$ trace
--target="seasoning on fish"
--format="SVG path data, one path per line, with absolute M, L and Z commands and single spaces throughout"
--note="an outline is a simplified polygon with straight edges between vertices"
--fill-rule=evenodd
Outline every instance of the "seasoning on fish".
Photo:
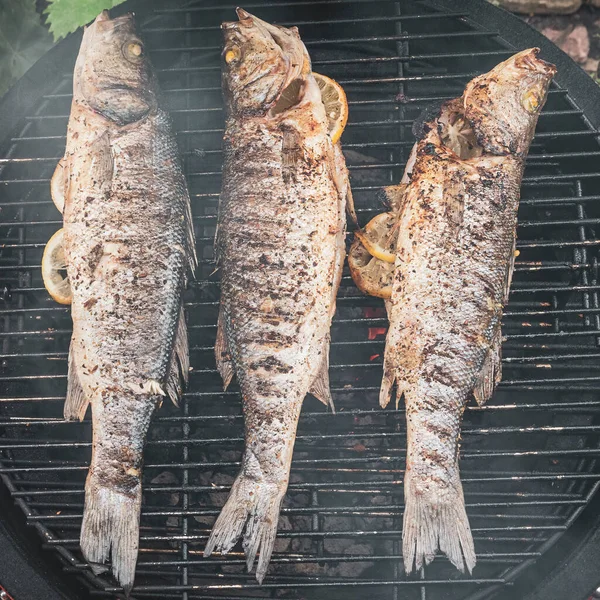
M 310 392 L 321 401 L 332 406 L 328 375 L 330 328 L 345 255 L 345 207 L 351 200 L 346 167 L 339 143 L 334 143 L 344 111 L 324 108 L 332 97 L 345 102 L 341 88 L 323 98 L 311 69 L 310 59 L 296 28 L 275 27 L 238 8 L 239 22 L 224 23 L 224 62 L 223 85 L 228 114 L 224 139 L 224 170 L 215 249 L 221 276 L 221 303 L 215 352 L 218 367 L 226 388 L 235 372 L 241 388 L 245 421 L 245 448 L 241 470 L 206 545 L 205 557 L 217 550 L 224 554 L 234 546 L 246 526 L 243 543 L 249 571 L 260 551 L 256 575 L 259 582 L 264 579 L 273 549 L 281 503 L 286 492 L 297 425 L 304 397 Z M 338 84 L 322 79 L 324 89 Z
M 512 277 L 520 186 L 526 157 L 555 67 L 539 59 L 535 48 L 520 52 L 468 84 L 461 98 L 446 102 L 437 118 L 426 124 L 407 173 L 408 186 L 392 188 L 391 194 L 399 211 L 398 236 L 391 298 L 387 304 L 389 320 L 380 403 L 383 408 L 389 403 L 394 383 L 397 387 L 397 400 L 404 394 L 407 420 L 407 458 L 404 487 L 405 503 L 402 550 L 407 573 L 431 562 L 439 548 L 459 570 L 471 572 L 477 559 L 465 507 L 458 465 L 460 422 L 466 403 L 472 395 L 480 405 L 488 401 L 501 377 L 501 320 Z
M 167 395 L 177 404 L 189 370 L 187 331 L 181 302 L 187 271 L 193 271 L 196 261 L 189 197 L 169 119 L 158 104 L 156 81 L 131 15 L 112 19 L 104 10 L 85 31 L 75 68 L 73 98 L 65 152 L 52 178 L 52 198 L 64 217 L 62 249 L 68 277 L 61 280 L 50 268 L 48 285 L 70 286 L 70 290 L 62 290 L 60 298 L 71 299 L 73 327 L 68 363 L 68 386 L 64 413 L 65 419 L 81 419 L 91 403 L 93 427 L 92 460 L 85 487 L 85 504 L 80 544 L 85 558 L 92 563 L 103 563 L 112 555 L 112 571 L 127 593 L 133 585 L 138 549 L 143 446 L 152 414 Z M 45 254 L 59 264 L 61 255 L 56 248 Z

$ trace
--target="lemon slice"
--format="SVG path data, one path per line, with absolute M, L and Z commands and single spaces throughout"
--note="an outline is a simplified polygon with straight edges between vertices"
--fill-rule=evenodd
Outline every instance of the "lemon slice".
M 391 299 L 394 268 L 394 264 L 373 257 L 357 236 L 351 246 L 348 256 L 348 263 L 351 275 L 358 288 L 365 293 L 374 296 L 386 299 Z
M 44 284 L 49 294 L 56 302 L 66 305 L 71 304 L 72 298 L 72 293 L 70 283 L 65 271 L 66 265 L 63 248 L 63 234 L 64 230 L 60 229 L 51 237 L 45 247 L 42 259 L 42 276 Z
M 372 219 L 362 231 L 356 231 L 355 235 L 371 255 L 376 258 L 385 262 L 394 264 L 395 260 L 395 248 L 397 237 L 397 213 L 387 212 L 378 215 Z
M 345 92 L 341 86 L 335 81 L 323 75 L 312 72 L 320 89 L 322 101 L 325 107 L 327 116 L 329 123 L 329 134 L 334 145 L 339 140 L 345 128 L 348 117 L 348 105 Z

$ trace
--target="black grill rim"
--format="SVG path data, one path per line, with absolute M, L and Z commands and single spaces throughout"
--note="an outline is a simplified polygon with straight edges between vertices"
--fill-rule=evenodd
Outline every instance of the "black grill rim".
M 584 600 L 594 588 L 600 584 L 600 572 L 596 573 L 600 558 L 600 497 L 595 497 L 584 510 L 574 525 L 561 538 L 560 549 L 558 544 L 532 569 L 526 569 L 532 561 L 525 561 L 521 566 L 527 573 L 527 581 L 539 577 L 542 583 L 533 590 L 521 577 L 502 598 L 523 598 L 527 600 L 563 600 L 567 597 Z M 598 87 L 588 75 L 562 51 L 521 19 L 484 0 L 463 0 L 458 4 L 453 0 L 426 0 L 420 4 L 449 13 L 467 14 L 466 21 L 484 30 L 498 32 L 498 39 L 523 48 L 523 41 L 541 48 L 544 59 L 554 63 L 559 69 L 554 81 L 575 101 L 574 108 L 581 109 L 590 126 L 598 133 L 600 125 L 600 99 Z M 0 564 L 0 583 L 11 582 L 9 592 L 17 600 L 29 598 L 43 598 L 49 600 L 75 600 L 81 596 L 74 591 L 66 592 L 57 581 L 57 571 L 50 572 L 52 563 L 47 552 L 43 558 L 47 564 L 33 560 L 24 550 L 24 541 L 27 535 L 16 514 L 6 502 L 0 502 L 0 546 L 2 553 Z M 57 79 L 74 66 L 82 35 L 80 30 L 60 42 L 38 61 L 0 100 L 0 149 L 8 145 L 21 119 L 28 115 L 43 95 L 50 92 Z M 122 14 L 138 7 L 149 15 L 156 4 L 165 4 L 159 0 L 130 0 L 110 11 L 114 15 Z M 223 8 L 205 0 L 196 0 L 207 5 L 206 9 Z M 28 580 L 26 566 L 33 577 Z M 489 597 L 489 587 L 485 597 Z

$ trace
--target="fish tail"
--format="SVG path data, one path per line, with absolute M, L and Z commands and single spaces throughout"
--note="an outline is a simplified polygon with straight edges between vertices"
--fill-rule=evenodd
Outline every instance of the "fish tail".
M 456 568 L 464 573 L 465 567 L 471 574 L 476 562 L 476 557 L 473 539 L 466 512 L 462 487 L 456 465 L 456 472 L 449 483 L 436 481 L 431 479 L 423 480 L 411 470 L 407 470 L 405 477 L 405 509 L 403 523 L 403 554 L 406 573 L 410 573 L 413 569 L 418 570 L 432 561 L 438 549 L 442 551 Z
M 93 435 L 93 449 L 91 463 L 85 487 L 85 501 L 80 541 L 83 556 L 91 563 L 105 563 L 110 557 L 114 576 L 128 595 L 133 586 L 139 546 L 139 528 L 142 493 L 142 471 L 144 442 L 153 412 L 162 396 L 143 396 L 115 393 L 92 403 Z
M 141 477 L 137 477 L 137 483 L 132 486 L 130 476 L 127 493 L 103 482 L 91 472 L 86 481 L 84 514 L 80 542 L 84 558 L 91 563 L 105 563 L 111 554 L 113 574 L 128 595 L 133 586 L 139 545 L 139 527 L 141 500 Z
M 229 497 L 213 528 L 203 555 L 208 557 L 216 550 L 224 554 L 231 550 L 241 535 L 247 521 L 247 526 L 244 535 L 243 546 L 246 556 L 248 572 L 252 569 L 257 555 L 260 551 L 256 573 L 257 582 L 262 583 L 267 571 L 275 541 L 281 504 L 285 491 L 281 486 L 254 479 L 241 472 L 232 487 Z

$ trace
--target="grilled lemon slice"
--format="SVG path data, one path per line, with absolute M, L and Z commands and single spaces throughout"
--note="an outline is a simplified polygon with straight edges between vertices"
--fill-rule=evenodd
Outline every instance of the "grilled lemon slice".
M 348 106 L 346 96 L 342 87 L 335 81 L 323 75 L 316 73 L 312 73 L 319 87 L 321 94 L 321 98 L 325 108 L 328 121 L 328 133 L 334 145 L 339 140 L 345 128 L 348 117 Z M 275 105 L 271 110 L 272 115 L 280 114 L 295 105 L 299 100 L 300 93 L 302 86 L 303 80 L 299 78 L 294 80 L 283 90 L 279 99 Z
M 355 235 L 372 256 L 385 262 L 394 264 L 395 260 L 395 247 L 397 239 L 397 220 L 398 216 L 396 213 L 386 212 L 375 216 L 366 226 L 362 231 L 355 231 Z
M 64 230 L 60 229 L 51 237 L 45 247 L 42 259 L 42 276 L 44 284 L 49 294 L 56 302 L 66 305 L 71 304 L 72 298 L 72 293 L 70 283 L 66 271 L 66 266 L 63 248 L 63 234 Z
M 329 134 L 334 145 L 339 140 L 345 128 L 348 118 L 348 105 L 345 92 L 341 86 L 337 82 L 330 78 L 320 74 L 312 72 L 320 89 L 322 101 L 325 107 L 327 116 L 329 123 Z
M 367 250 L 358 237 L 356 237 L 352 245 L 348 254 L 348 263 L 351 275 L 358 288 L 365 293 L 374 296 L 386 299 L 391 298 L 394 269 L 394 264 L 376 258 Z

